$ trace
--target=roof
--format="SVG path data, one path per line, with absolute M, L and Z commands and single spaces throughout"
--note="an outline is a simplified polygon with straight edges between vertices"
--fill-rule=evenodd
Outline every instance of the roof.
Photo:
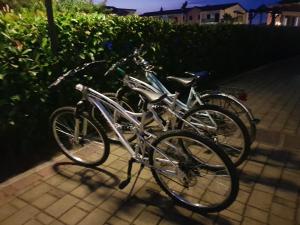
M 281 11 L 296 12 L 300 12 L 300 3 L 290 3 L 288 4 L 280 4 L 271 6 L 271 8 L 274 8 Z
M 235 2 L 235 3 L 220 4 L 216 5 L 209 5 L 197 7 L 198 8 L 204 11 L 210 11 L 219 10 L 223 10 L 231 7 L 236 5 L 240 5 L 240 4 Z
M 163 10 L 151 12 L 148 12 L 141 15 L 144 16 L 156 16 L 163 15 L 176 14 L 180 14 L 185 13 L 191 10 L 196 8 L 204 11 L 208 11 L 223 10 L 231 7 L 237 5 L 241 6 L 245 11 L 247 11 L 245 8 L 238 3 L 228 3 L 226 4 L 211 5 L 201 6 L 196 6 L 189 8 L 182 9 L 168 10 Z
M 181 9 L 176 9 L 174 10 L 163 10 L 151 12 L 148 12 L 141 15 L 144 16 L 156 16 L 160 15 L 175 14 L 180 14 L 185 12 L 185 10 Z
M 111 12 L 119 15 L 128 15 L 128 14 L 136 12 L 136 9 L 119 8 L 113 6 L 107 6 L 104 8 L 111 10 Z

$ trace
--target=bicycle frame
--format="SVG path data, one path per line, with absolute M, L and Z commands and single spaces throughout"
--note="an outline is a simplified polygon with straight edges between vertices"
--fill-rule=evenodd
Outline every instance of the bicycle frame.
M 120 105 L 111 99 L 104 95 L 90 88 L 82 86 L 81 84 L 76 85 L 76 89 L 83 93 L 83 98 L 92 104 L 92 105 L 96 106 L 110 126 L 119 138 L 120 141 L 134 159 L 143 164 L 149 167 L 148 158 L 144 157 L 146 144 L 151 147 L 154 148 L 143 136 L 143 134 L 151 135 L 149 136 L 153 137 L 157 137 L 148 132 L 144 132 L 144 123 L 146 116 L 146 112 L 138 113 L 131 112 L 126 110 Z M 138 138 L 138 146 L 142 146 L 141 150 L 141 154 L 137 152 L 137 148 L 135 151 L 132 147 L 122 134 L 114 124 L 113 119 L 109 112 L 108 112 L 105 106 L 106 105 L 115 110 L 129 121 L 134 125 L 134 129 Z M 165 159 L 159 159 L 164 161 L 167 159 L 169 162 L 175 166 L 174 162 L 167 157 L 166 155 L 156 148 L 154 149 L 159 152 Z M 136 119 L 141 116 L 141 123 Z M 83 129 L 87 129 L 85 124 Z M 175 173 L 171 175 L 176 175 Z

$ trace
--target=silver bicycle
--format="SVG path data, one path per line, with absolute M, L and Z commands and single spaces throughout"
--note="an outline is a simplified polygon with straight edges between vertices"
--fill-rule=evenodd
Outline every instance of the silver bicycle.
M 62 151 L 71 159 L 84 165 L 99 165 L 105 162 L 109 155 L 109 144 L 105 130 L 90 114 L 90 106 L 95 106 L 118 137 L 121 143 L 131 156 L 128 165 L 128 178 L 120 183 L 119 187 L 123 188 L 130 182 L 132 162 L 141 163 L 140 172 L 145 166 L 150 168 L 155 180 L 165 193 L 181 206 L 199 213 L 208 212 L 216 212 L 225 209 L 235 200 L 238 192 L 238 179 L 235 168 L 231 161 L 221 148 L 209 140 L 189 131 L 183 130 L 174 130 L 158 133 L 153 133 L 144 126 L 149 107 L 153 104 L 159 104 L 167 96 L 136 88 L 132 90 L 143 96 L 144 100 L 141 114 L 128 111 L 118 103 L 101 93 L 81 84 L 77 84 L 75 89 L 82 93 L 82 100 L 74 107 L 63 107 L 56 110 L 51 117 L 51 124 L 54 137 Z M 128 142 L 122 131 L 115 122 L 112 112 L 116 112 L 133 125 L 130 127 L 137 137 L 134 143 Z M 76 69 L 58 78 L 51 86 L 56 86 L 69 75 L 74 74 Z M 192 152 L 197 152 L 197 156 L 191 156 Z
M 189 100 L 187 105 L 178 99 L 178 93 L 172 94 L 166 90 L 164 92 L 143 81 L 128 75 L 119 67 L 131 59 L 137 64 L 142 66 L 145 73 L 146 77 L 155 77 L 155 73 L 152 71 L 152 67 L 142 60 L 139 56 L 139 52 L 137 49 L 132 55 L 119 61 L 111 66 L 109 70 L 104 74 L 107 75 L 113 71 L 117 71 L 120 78 L 122 79 L 123 85 L 116 93 L 110 93 L 107 95 L 123 104 L 130 107 L 133 111 L 135 107 L 139 110 L 140 106 L 136 107 L 132 104 L 130 104 L 126 96 L 130 93 L 132 88 L 136 87 L 148 91 L 162 94 L 164 93 L 168 96 L 163 101 L 168 106 L 169 110 L 176 114 L 176 122 L 173 120 L 171 128 L 184 129 L 188 129 L 193 131 L 212 140 L 217 144 L 223 148 L 233 162 L 235 166 L 239 166 L 248 156 L 250 152 L 250 147 L 251 143 L 249 134 L 246 127 L 241 120 L 233 113 L 220 107 L 213 105 L 202 105 L 190 108 L 188 106 L 192 104 L 193 94 L 195 91 L 192 86 Z M 167 124 L 170 122 L 167 116 L 161 119 Z M 111 140 L 118 141 L 118 137 L 111 137 Z M 195 101 L 199 98 L 196 94 Z

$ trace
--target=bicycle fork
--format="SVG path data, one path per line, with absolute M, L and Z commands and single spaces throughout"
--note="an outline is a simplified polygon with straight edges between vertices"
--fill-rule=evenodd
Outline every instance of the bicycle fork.
M 75 121 L 74 136 L 74 140 L 75 144 L 79 144 L 80 142 L 80 130 L 81 124 L 82 122 L 82 130 L 81 130 L 83 138 L 87 133 L 87 119 L 83 117 L 81 122 L 81 116 L 84 111 L 85 111 L 86 103 L 83 101 L 79 101 L 77 104 L 75 111 Z

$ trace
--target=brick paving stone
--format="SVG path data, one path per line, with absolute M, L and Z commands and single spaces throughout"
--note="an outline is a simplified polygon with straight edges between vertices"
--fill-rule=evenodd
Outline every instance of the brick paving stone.
M 42 176 L 44 180 L 47 179 L 52 176 L 56 174 L 56 172 L 53 168 L 52 166 L 46 166 L 46 167 L 41 169 L 36 172 L 38 175 Z
M 139 178 L 136 183 L 132 192 L 134 194 L 140 190 L 146 183 L 147 182 L 143 179 Z M 124 193 L 129 194 L 130 191 L 134 184 L 135 177 L 131 180 L 133 181 L 129 183 L 129 185 L 124 188 L 125 189 L 119 190 Z
M 66 225 L 61 222 L 57 220 L 55 220 L 49 225 Z
M 118 210 L 122 205 L 125 201 L 124 199 L 115 197 L 116 196 L 111 196 L 104 201 L 104 202 L 99 205 L 99 208 L 103 209 L 103 210 L 108 212 L 112 214 Z
M 294 225 L 294 222 L 289 220 L 284 219 L 275 215 L 271 214 L 269 218 L 269 220 L 268 224 L 273 225 Z
M 299 224 L 300 224 L 300 207 L 298 207 L 296 211 L 296 217 L 295 220 L 296 218 L 296 223 Z
M 132 200 L 128 202 L 124 205 L 117 211 L 115 215 L 124 220 L 128 222 L 133 222 L 133 221 L 141 212 L 145 207 L 145 205 L 141 203 L 139 203 L 131 199 Z
M 279 197 L 278 196 L 274 196 L 273 201 L 274 202 L 288 207 L 292 209 L 295 209 L 296 207 L 296 202 L 287 200 Z
M 240 222 L 242 221 L 242 216 L 236 213 L 232 212 L 227 209 L 226 209 L 222 211 L 221 210 L 220 215 L 221 215 L 226 217 L 235 221 Z
M 111 217 L 107 222 L 107 224 L 112 225 L 129 225 L 130 223 L 123 220 L 115 216 L 113 217 Z
M 76 196 L 77 197 L 82 199 L 86 197 L 86 196 L 90 194 L 91 190 L 91 188 L 85 184 L 81 184 L 81 185 L 74 189 L 71 193 L 71 194 Z
M 114 189 L 107 187 L 104 186 L 100 187 L 95 191 L 91 193 L 86 197 L 83 199 L 87 202 L 96 206 L 100 205 L 100 204 L 108 198 L 114 191 Z
M 30 220 L 23 225 L 42 225 L 44 224 L 34 219 L 32 219 Z
M 290 187 L 286 187 L 286 185 L 279 185 L 275 193 L 275 196 L 277 196 L 281 198 L 286 199 L 286 200 L 296 202 L 297 197 L 298 193 L 297 195 L 297 191 L 296 189 L 292 190 L 291 191 Z
M 55 197 L 59 198 L 63 198 L 67 193 L 59 189 L 55 188 L 51 189 L 48 193 L 54 196 Z
M 299 149 L 300 147 L 300 139 L 298 138 L 297 137 L 297 136 L 288 135 L 285 140 L 284 147 L 288 148 Z
M 39 197 L 39 198 L 32 202 L 32 206 L 33 205 L 40 209 L 44 209 L 51 205 L 53 203 L 59 199 L 55 197 L 54 196 L 47 193 L 45 193 L 45 194 Z
M 269 210 L 271 206 L 272 200 L 273 195 L 268 193 L 256 190 L 254 190 L 251 195 L 248 204 L 250 205 L 263 210 Z
M 0 221 L 4 220 L 4 219 L 13 214 L 17 211 L 17 208 L 13 206 L 10 204 L 5 204 L 7 205 L 2 205 L 0 208 Z
M 112 164 L 111 163 L 109 167 L 110 167 L 117 170 L 121 170 L 129 165 L 128 164 L 128 163 L 125 162 L 120 160 L 118 160 L 114 161 Z
M 26 187 L 30 187 L 36 183 L 41 180 L 42 177 L 39 175 L 35 173 L 31 174 L 22 178 L 23 179 L 18 180 L 11 185 L 10 186 L 9 188 L 12 190 L 16 191 L 14 192 L 25 190 L 28 188 Z
M 23 224 L 35 216 L 39 211 L 39 210 L 29 205 L 26 206 L 14 214 L 3 221 L 2 220 L 1 225 L 21 225 Z
M 82 220 L 87 214 L 88 213 L 76 207 L 74 207 L 72 208 L 60 217 L 60 220 L 66 224 L 69 225 L 74 225 L 78 223 L 81 219 Z
M 58 188 L 66 192 L 70 192 L 74 190 L 74 189 L 80 185 L 80 182 L 75 180 L 69 179 L 65 181 L 56 187 L 58 187 Z
M 150 225 L 157 224 L 159 222 L 160 218 L 160 217 L 148 211 L 143 211 L 133 223 L 137 225 Z
M 228 209 L 228 210 L 238 214 L 240 215 L 244 215 L 243 214 L 245 208 L 245 204 L 243 204 L 237 201 L 233 202 L 232 204 Z
M 95 207 L 95 206 L 91 204 L 84 201 L 80 201 L 76 206 L 81 209 L 87 212 L 91 212 Z
M 15 208 L 20 209 L 26 206 L 28 204 L 26 202 L 18 198 L 15 198 L 9 203 L 15 207 Z
M 59 174 L 55 175 L 47 179 L 46 182 L 51 185 L 56 186 L 64 182 L 67 178 L 64 177 Z
M 268 213 L 259 209 L 249 206 L 248 205 L 245 211 L 245 216 L 258 221 L 262 223 L 267 223 L 268 219 Z
M 248 201 L 250 194 L 247 192 L 240 189 L 238 193 L 237 200 L 238 201 L 242 203 L 246 203 Z
M 52 190 L 52 186 L 49 185 L 45 183 L 42 183 L 37 186 L 29 190 L 23 194 L 19 196 L 22 199 L 28 202 L 29 202 L 33 201 L 49 191 L 51 188 Z
M 53 204 L 48 207 L 45 211 L 52 216 L 56 218 L 60 217 L 63 214 L 75 205 L 79 200 L 76 198 L 70 195 L 66 195 L 66 196 L 60 199 Z
M 255 185 L 254 188 L 256 190 L 262 191 L 267 193 L 274 194 L 275 192 L 275 188 L 277 188 L 271 185 L 273 184 L 268 185 L 270 184 L 265 185 L 267 184 L 262 184 L 258 182 L 263 182 L 264 182 L 262 177 L 261 181 L 259 179 L 258 181 Z
M 273 204 L 272 202 L 271 213 L 282 218 L 289 220 L 294 220 L 295 216 L 295 209 L 290 208 L 288 207 L 274 202 Z
M 36 218 L 37 220 L 41 222 L 41 223 L 45 225 L 49 225 L 50 223 L 54 221 L 54 218 L 42 212 L 40 213 L 36 216 Z
M 112 164 L 113 163 L 115 163 L 113 162 L 119 159 L 119 156 L 113 155 L 115 154 L 110 154 L 108 158 L 105 162 L 104 164 L 103 162 L 103 166 L 108 166 Z
M 245 217 L 242 223 L 242 225 L 263 225 L 268 223 L 262 223 L 256 220 L 250 219 L 252 218 Z
M 217 219 L 214 217 L 212 217 L 208 215 L 202 215 L 197 213 L 193 213 L 192 218 L 193 220 L 199 224 L 207 225 L 211 225 L 215 223 L 213 222 Z
M 83 219 L 78 225 L 101 225 L 106 223 L 106 222 L 111 216 L 110 214 L 104 211 L 97 208 L 96 208 Z

